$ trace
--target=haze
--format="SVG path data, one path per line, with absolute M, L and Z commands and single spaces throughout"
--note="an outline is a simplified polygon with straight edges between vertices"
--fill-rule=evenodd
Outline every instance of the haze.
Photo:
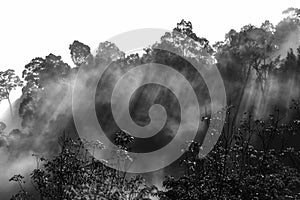
M 51 1 L 2 1 L 0 4 L 0 24 L 1 28 L 0 47 L 1 62 L 0 69 L 2 71 L 12 67 L 20 77 L 25 65 L 33 58 L 38 56 L 43 57 L 51 53 L 62 56 L 63 60 L 72 66 L 72 62 L 69 54 L 68 47 L 74 40 L 78 40 L 88 45 L 94 50 L 99 43 L 115 35 L 129 30 L 143 28 L 158 28 L 173 29 L 182 18 L 193 23 L 195 32 L 200 36 L 206 37 L 212 43 L 224 39 L 224 34 L 233 28 L 239 30 L 242 26 L 250 23 L 254 25 L 259 25 L 265 20 L 269 20 L 275 24 L 283 17 L 281 14 L 284 9 L 291 7 L 300 7 L 300 2 L 297 0 L 281 0 L 276 2 L 269 0 L 255 0 L 246 2 L 237 0 L 217 1 L 183 1 L 161 1 L 155 0 L 142 2 L 137 0 L 127 1 L 61 1 L 55 0 Z M 0 103 L 0 119 L 8 106 L 8 103 L 5 100 Z M 11 100 L 17 99 L 20 94 L 20 89 L 11 93 Z

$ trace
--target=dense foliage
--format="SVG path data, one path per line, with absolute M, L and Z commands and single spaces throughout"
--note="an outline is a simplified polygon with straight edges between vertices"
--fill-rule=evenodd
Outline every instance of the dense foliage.
M 299 118 L 288 124 L 281 124 L 278 115 L 271 115 L 268 120 L 253 120 L 251 116 L 247 116 L 233 134 L 226 131 L 226 126 L 219 142 L 206 158 L 200 159 L 197 156 L 201 145 L 194 142 L 186 149 L 186 157 L 182 163 L 186 170 L 184 176 L 177 178 L 170 176 L 163 183 L 165 190 L 161 199 L 243 199 L 300 199 L 300 171 L 299 167 L 300 161 L 299 157 L 300 152 L 290 147 L 286 147 L 286 139 L 297 132 L 299 132 Z M 275 145 L 278 148 L 271 148 Z
M 17 86 L 23 86 L 20 101 L 19 112 L 24 130 L 15 130 L 6 135 L 4 130 L 7 126 L 0 122 L 0 147 L 5 146 L 12 155 L 16 155 L 15 151 L 35 151 L 37 166 L 30 175 L 31 183 L 24 184 L 24 177 L 20 174 L 14 176 L 9 180 L 18 183 L 20 191 L 11 198 L 15 200 L 39 199 L 43 200 L 80 199 L 109 199 L 134 200 L 152 198 L 164 200 L 184 199 L 188 200 L 209 199 L 219 200 L 224 199 L 237 200 L 300 199 L 300 157 L 299 146 L 292 146 L 299 140 L 300 124 L 300 90 L 300 40 L 293 36 L 300 36 L 300 20 L 299 9 L 291 8 L 285 11 L 288 16 L 275 26 L 267 20 L 260 26 L 246 25 L 239 31 L 231 30 L 226 34 L 225 39 L 211 46 L 206 38 L 197 36 L 190 21 L 181 20 L 173 30 L 164 34 L 160 41 L 145 49 L 143 55 L 135 54 L 127 55 L 111 42 L 100 43 L 95 55 L 91 54 L 89 46 L 78 41 L 74 41 L 69 48 L 74 67 L 62 61 L 61 57 L 51 53 L 44 58 L 33 58 L 25 67 L 23 74 L 25 84 L 10 70 L 0 73 L 0 92 L 3 99 L 9 99 L 9 92 Z M 126 160 L 131 163 L 134 159 L 129 157 L 128 153 L 140 140 L 131 136 L 117 127 L 110 110 L 111 104 L 107 103 L 111 96 L 113 87 L 120 77 L 129 70 L 139 65 L 152 62 L 168 65 L 181 73 L 192 84 L 199 102 L 206 106 L 210 103 L 205 83 L 192 67 L 191 62 L 206 67 L 215 63 L 220 71 L 225 84 L 228 100 L 228 107 L 224 109 L 226 120 L 217 145 L 206 157 L 199 156 L 202 140 L 188 141 L 177 170 L 184 171 L 183 175 L 170 174 L 164 179 L 162 190 L 148 183 L 143 177 L 112 169 L 104 164 L 110 160 L 100 162 L 94 159 L 93 150 L 107 148 L 99 141 L 84 141 L 77 139 L 71 110 L 72 88 L 76 74 L 81 67 L 87 76 L 95 76 L 94 69 L 110 62 L 110 68 L 104 73 L 96 92 L 96 114 L 101 113 L 104 119 L 98 118 L 104 129 L 121 151 L 112 150 L 113 160 Z M 137 93 L 130 108 L 132 118 L 139 124 L 146 123 L 148 119 L 147 109 L 154 103 L 160 103 L 165 107 L 169 118 L 176 122 L 180 120 L 180 109 L 167 89 L 161 87 L 155 94 L 154 89 L 145 88 Z M 162 135 L 151 148 L 161 147 L 170 138 Z M 210 110 L 205 110 L 205 116 L 201 119 L 210 124 L 212 120 Z M 28 185 L 33 185 L 34 193 L 26 189 Z M 89 88 L 88 82 L 84 82 L 81 87 Z M 70 134 L 59 135 L 64 130 Z M 162 130 L 166 133 L 171 132 L 167 128 Z M 163 93 L 165 100 L 158 98 Z M 172 49 L 172 53 L 162 49 Z M 56 146 L 58 134 L 60 137 Z M 48 155 L 43 158 L 42 153 Z
M 107 161 L 98 161 L 87 151 L 97 148 L 104 148 L 103 144 L 99 141 L 93 142 L 74 141 L 66 137 L 60 139 L 61 150 L 59 154 L 51 159 L 46 159 L 35 154 L 37 161 L 37 168 L 31 173 L 31 177 L 33 184 L 39 195 L 40 199 L 48 200 L 75 199 L 81 200 L 84 199 L 111 199 L 117 200 L 122 199 L 131 200 L 146 199 L 147 197 L 157 195 L 157 188 L 154 186 L 148 186 L 142 176 L 136 176 L 126 177 L 126 172 L 122 172 L 117 170 L 111 169 L 102 163 Z M 128 159 L 126 152 L 128 141 L 126 139 L 131 137 L 120 131 L 115 139 L 118 144 L 123 147 L 124 151 L 118 153 L 119 159 Z M 9 180 L 19 182 L 21 191 L 11 199 L 33 199 L 36 198 L 26 192 L 22 185 L 22 180 L 24 177 L 20 175 L 16 175 Z

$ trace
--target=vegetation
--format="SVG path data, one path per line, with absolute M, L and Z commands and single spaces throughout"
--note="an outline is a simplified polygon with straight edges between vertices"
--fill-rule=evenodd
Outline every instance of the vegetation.
M 296 120 L 290 124 L 280 124 L 277 111 L 277 115 L 271 115 L 268 120 L 254 120 L 248 115 L 243 121 L 239 128 L 232 134 L 226 132 L 226 126 L 219 142 L 210 154 L 203 159 L 199 159 L 197 156 L 201 145 L 194 142 L 186 149 L 186 157 L 182 163 L 186 169 L 184 176 L 177 178 L 170 176 L 163 182 L 165 190 L 161 199 L 250 199 L 299 199 L 300 177 L 299 164 L 300 160 L 299 158 L 300 152 L 290 147 L 286 147 L 286 140 L 289 136 L 299 131 L 299 121 Z M 277 148 L 271 148 L 275 145 Z
M 33 184 L 39 195 L 40 199 L 48 200 L 61 199 L 113 199 L 117 200 L 122 199 L 130 200 L 137 199 L 146 199 L 146 197 L 156 195 L 157 190 L 155 186 L 150 186 L 146 185 L 145 180 L 140 176 L 134 176 L 127 179 L 126 176 L 126 172 L 117 171 L 108 167 L 101 162 L 94 159 L 94 157 L 88 153 L 87 149 L 92 148 L 104 148 L 102 142 L 83 142 L 79 140 L 74 141 L 66 137 L 59 139 L 60 142 L 61 150 L 59 154 L 53 158 L 48 160 L 35 154 L 37 161 L 37 168 L 31 173 L 31 177 Z M 20 175 L 16 175 L 9 180 L 12 181 L 16 181 L 20 186 L 21 191 L 11 199 L 33 199 L 24 189 L 22 185 L 22 180 L 24 177 Z M 120 145 L 124 145 L 124 138 L 131 137 L 120 131 L 115 139 L 117 141 L 121 140 Z M 121 160 L 127 154 L 123 152 L 120 157 Z M 126 146 L 123 146 L 125 152 Z
M 11 91 L 17 87 L 21 87 L 22 86 L 22 82 L 18 76 L 16 75 L 15 74 L 14 70 L 10 69 L 8 69 L 8 70 L 0 72 L 0 101 L 4 100 L 2 99 L 6 99 L 8 100 L 11 113 L 11 116 L 13 116 L 13 111 L 11 102 L 9 96 Z
M 15 175 L 9 180 L 18 183 L 20 191 L 10 199 L 18 200 L 37 199 L 45 200 L 78 199 L 111 199 L 134 200 L 154 198 L 163 200 L 236 199 L 243 199 L 247 200 L 300 199 L 300 155 L 299 146 L 291 146 L 299 139 L 300 125 L 300 92 L 300 41 L 290 35 L 300 35 L 300 20 L 299 9 L 289 8 L 284 12 L 288 16 L 275 26 L 267 20 L 261 26 L 245 25 L 240 31 L 230 30 L 226 35 L 224 40 L 211 45 L 207 39 L 198 36 L 194 33 L 192 23 L 184 20 L 178 23 L 172 32 L 165 33 L 159 42 L 146 49 L 143 55 L 136 54 L 126 55 L 115 44 L 108 42 L 100 43 L 95 55 L 91 54 L 89 46 L 78 41 L 74 41 L 69 48 L 74 67 L 62 61 L 61 57 L 51 54 L 43 58 L 33 58 L 25 67 L 23 74 L 25 84 L 10 70 L 0 73 L 0 91 L 1 99 L 9 99 L 9 92 L 17 86 L 23 86 L 20 101 L 19 112 L 24 130 L 15 130 L 8 134 L 4 134 L 5 124 L 1 122 L 0 139 L 0 147 L 6 146 L 10 154 L 16 156 L 15 151 L 34 151 L 37 165 L 30 175 L 34 192 L 28 191 L 22 175 Z M 200 130 L 195 141 L 188 142 L 178 168 L 183 174 L 167 174 L 160 189 L 150 184 L 140 175 L 131 174 L 110 168 L 102 162 L 95 160 L 92 153 L 96 148 L 100 149 L 107 148 L 99 141 L 81 141 L 76 135 L 71 110 L 71 93 L 76 74 L 81 67 L 88 76 L 94 76 L 94 69 L 100 65 L 111 64 L 100 80 L 96 93 L 96 113 L 100 124 L 110 138 L 122 151 L 112 153 L 119 159 L 127 159 L 130 163 L 133 158 L 128 157 L 128 151 L 142 149 L 137 145 L 142 139 L 132 137 L 117 126 L 112 117 L 110 99 L 113 89 L 119 78 L 129 70 L 139 65 L 152 62 L 168 65 L 181 73 L 191 83 L 199 102 L 206 106 L 210 104 L 209 93 L 202 77 L 197 73 L 190 63 L 196 63 L 206 67 L 215 62 L 224 80 L 229 103 L 226 112 L 226 120 L 218 142 L 210 153 L 205 157 L 199 157 L 201 145 Z M 130 107 L 132 119 L 138 123 L 146 123 L 149 118 L 145 110 L 155 103 L 163 104 L 171 121 L 180 121 L 180 109 L 174 97 L 166 88 L 156 87 L 147 87 L 136 92 L 137 98 L 133 98 Z M 169 136 L 161 135 L 161 138 L 151 140 L 153 149 L 160 147 L 170 140 Z M 209 108 L 203 118 L 208 124 L 213 120 Z M 19 143 L 10 137 L 21 136 Z M 89 82 L 83 82 L 83 88 L 89 88 Z M 161 130 L 168 133 L 170 125 Z M 29 141 L 35 141 L 29 149 Z M 171 49 L 175 54 L 162 49 Z M 162 93 L 165 99 L 158 98 Z M 60 136 L 56 147 L 58 134 Z

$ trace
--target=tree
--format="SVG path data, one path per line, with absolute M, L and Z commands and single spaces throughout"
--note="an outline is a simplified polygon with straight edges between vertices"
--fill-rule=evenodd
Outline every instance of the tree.
M 183 20 L 171 31 L 173 32 L 166 32 L 161 38 L 160 43 L 154 44 L 151 48 L 157 48 L 168 49 L 172 50 L 182 56 L 188 58 L 193 59 L 197 62 L 205 62 L 210 60 L 213 50 L 211 46 L 209 45 L 209 41 L 205 38 L 199 37 L 193 32 L 193 28 L 191 22 Z
M 46 59 L 38 57 L 33 59 L 26 66 L 25 64 L 25 69 L 23 72 L 22 76 L 25 80 L 27 83 L 27 85 L 31 85 L 30 89 L 31 88 L 35 87 L 38 88 L 43 88 L 48 82 L 52 81 L 52 82 L 62 78 L 67 77 L 70 71 L 70 66 L 66 63 L 65 63 L 61 60 L 61 56 L 57 56 L 53 54 L 50 53 L 49 55 L 44 58 Z M 23 92 L 25 92 L 25 93 L 29 91 L 29 87 L 28 90 Z
M 108 41 L 106 41 L 101 43 L 100 43 L 96 51 L 96 53 L 95 60 L 96 64 L 109 64 L 110 62 L 125 58 L 125 53 L 120 50 L 115 44 Z
M 227 88 L 229 92 L 228 96 L 230 97 L 229 102 L 235 106 L 235 112 L 233 115 L 232 123 L 236 123 L 236 120 L 239 113 L 246 90 L 248 86 L 254 82 L 256 88 L 255 92 L 261 91 L 263 95 L 268 89 L 268 79 L 270 74 L 279 62 L 279 58 L 273 55 L 278 48 L 278 47 L 274 41 L 274 27 L 269 21 L 265 21 L 259 28 L 252 25 L 245 25 L 239 32 L 232 30 L 227 34 L 224 41 L 216 43 L 214 46 L 217 50 L 215 55 L 218 62 L 218 66 L 227 84 Z M 236 84 L 232 84 L 232 80 L 237 82 Z M 233 124 L 231 129 L 232 131 L 234 124 Z
M 0 101 L 4 99 L 7 99 L 9 104 L 11 115 L 13 118 L 13 110 L 11 101 L 9 96 L 10 96 L 11 91 L 17 88 L 17 87 L 21 87 L 23 84 L 23 83 L 17 75 L 16 75 L 14 70 L 10 69 L 8 69 L 8 70 L 0 72 Z
M 294 8 L 290 8 L 282 12 L 287 16 L 283 19 L 276 25 L 275 30 L 275 41 L 279 51 L 277 53 L 282 55 L 284 56 L 291 47 L 294 51 L 300 44 L 299 40 L 300 28 L 300 20 L 299 9 Z
M 73 63 L 78 67 L 82 65 L 90 54 L 90 47 L 76 40 L 69 46 L 69 48 L 70 52 Z
M 300 9 L 299 8 L 295 8 L 291 7 L 289 8 L 284 11 L 283 10 L 283 14 L 287 14 L 291 16 L 289 17 L 300 18 Z
M 69 85 L 69 77 L 72 71 L 69 65 L 62 60 L 61 57 L 50 53 L 50 54 L 43 58 L 38 57 L 33 59 L 27 64 L 25 66 L 22 76 L 26 82 L 25 86 L 22 89 L 22 93 L 20 105 L 19 110 L 19 114 L 22 119 L 22 126 L 28 125 L 32 120 L 34 115 L 38 113 L 36 110 L 39 107 L 38 102 L 46 97 L 51 92 L 55 92 L 57 91 L 48 87 L 52 85 L 60 86 L 56 88 L 64 87 L 64 89 L 68 89 Z M 63 93 L 66 91 L 59 90 Z

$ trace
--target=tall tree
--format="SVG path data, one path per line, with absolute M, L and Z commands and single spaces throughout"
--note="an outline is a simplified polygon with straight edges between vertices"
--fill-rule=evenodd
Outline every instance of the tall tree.
M 23 125 L 27 124 L 32 121 L 34 114 L 37 113 L 36 110 L 39 106 L 38 105 L 39 100 L 44 99 L 47 95 L 41 95 L 42 91 L 46 94 L 50 94 L 53 89 L 47 87 L 52 84 L 61 83 L 68 83 L 67 81 L 71 72 L 70 66 L 61 59 L 61 56 L 57 56 L 51 53 L 44 58 L 37 57 L 31 60 L 25 67 L 23 73 L 23 77 L 27 84 L 22 88 L 22 101 L 20 102 L 19 113 L 20 117 L 23 119 L 22 124 Z
M 215 46 L 217 50 L 216 55 L 219 67 L 221 72 L 225 73 L 225 79 L 230 82 L 233 79 L 237 81 L 238 88 L 234 89 L 235 97 L 233 94 L 229 94 L 230 98 L 229 101 L 236 106 L 236 111 L 231 122 L 235 123 L 237 116 L 239 112 L 246 89 L 251 79 L 255 79 L 256 88 L 260 87 L 261 91 L 264 92 L 267 86 L 267 78 L 270 72 L 276 65 L 278 58 L 274 57 L 273 54 L 277 47 L 274 42 L 274 27 L 270 22 L 266 21 L 259 28 L 252 25 L 247 25 L 242 28 L 240 32 L 232 30 L 227 34 L 225 40 L 216 44 Z M 234 74 L 230 73 L 232 70 Z M 239 77 L 233 77 L 234 75 Z
M 8 69 L 8 70 L 0 72 L 0 100 L 7 99 L 9 104 L 11 115 L 13 118 L 13 113 L 12 104 L 9 96 L 12 90 L 16 89 L 16 87 L 21 87 L 23 84 L 19 77 L 16 75 L 14 70 L 10 69 Z

